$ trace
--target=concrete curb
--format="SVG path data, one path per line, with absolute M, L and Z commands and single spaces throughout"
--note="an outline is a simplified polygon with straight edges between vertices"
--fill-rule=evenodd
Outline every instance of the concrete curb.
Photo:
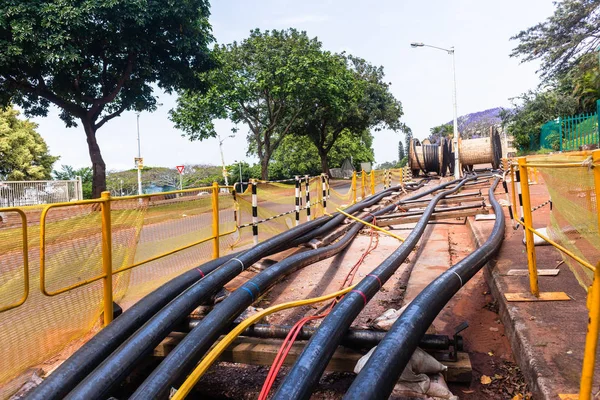
M 504 325 L 506 333 L 511 345 L 514 357 L 526 380 L 529 385 L 534 399 L 553 400 L 557 398 L 557 394 L 553 392 L 551 388 L 550 377 L 543 376 L 539 366 L 536 361 L 535 352 L 530 342 L 524 333 L 526 326 L 516 307 L 511 307 L 502 294 L 506 291 L 498 277 L 498 273 L 496 267 L 496 260 L 492 259 L 483 267 L 484 277 L 491 291 L 492 296 L 498 302 L 500 319 Z M 487 238 L 482 238 L 481 233 L 475 226 L 472 218 L 467 218 L 467 223 L 473 236 L 474 241 L 477 247 L 481 246 Z M 508 223 L 506 229 L 511 229 Z

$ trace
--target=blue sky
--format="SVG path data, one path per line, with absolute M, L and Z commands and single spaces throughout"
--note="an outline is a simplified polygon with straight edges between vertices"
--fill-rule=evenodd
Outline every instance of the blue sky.
M 336 52 L 345 51 L 364 58 L 374 64 L 384 66 L 387 81 L 392 83 L 391 90 L 402 103 L 404 111 L 403 121 L 411 127 L 415 136 L 421 138 L 427 136 L 430 128 L 452 119 L 452 90 L 451 57 L 442 51 L 428 48 L 411 48 L 409 43 L 417 41 L 441 47 L 456 46 L 458 115 L 509 105 L 509 99 L 537 86 L 539 81 L 535 73 L 538 65 L 534 63 L 521 64 L 508 56 L 516 43 L 508 40 L 512 35 L 547 18 L 554 10 L 552 0 L 506 0 L 501 2 L 485 0 L 455 0 L 416 1 L 396 0 L 367 2 L 355 0 L 213 0 L 210 19 L 218 44 L 243 40 L 252 28 L 269 29 L 297 28 L 319 38 L 324 48 Z M 176 97 L 158 93 L 163 105 L 154 113 L 143 112 L 140 117 L 142 152 L 146 165 L 173 167 L 180 164 L 220 164 L 218 141 L 214 139 L 198 142 L 188 142 L 168 119 L 168 111 L 175 106 Z M 97 136 L 108 170 L 132 169 L 137 151 L 136 114 L 129 112 L 109 122 L 97 132 Z M 38 130 L 47 142 L 53 155 L 62 156 L 56 165 L 67 164 L 79 167 L 91 165 L 84 134 L 82 128 L 66 128 L 58 116 L 58 111 L 54 108 L 47 118 L 34 118 L 39 125 Z M 403 139 L 402 134 L 389 131 L 375 132 L 374 148 L 377 163 L 397 159 L 397 141 Z M 242 159 L 255 160 L 246 156 L 246 129 L 241 125 L 237 137 L 224 140 L 225 162 L 230 163 Z M 223 137 L 230 135 L 231 125 L 226 121 L 219 121 L 216 126 Z

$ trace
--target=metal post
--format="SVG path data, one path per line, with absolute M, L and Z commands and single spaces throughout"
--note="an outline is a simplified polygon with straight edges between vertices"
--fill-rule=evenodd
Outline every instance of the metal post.
M 383 189 L 386 190 L 387 188 L 387 177 L 388 171 L 389 170 L 385 169 L 383 175 Z
M 213 218 L 212 222 L 213 240 L 213 260 L 219 257 L 219 222 L 219 185 L 217 182 L 213 182 L 212 199 L 212 213 Z
M 356 171 L 353 171 L 351 184 L 352 196 L 353 201 L 352 204 L 355 204 L 357 199 L 356 180 Z
M 253 241 L 254 245 L 258 245 L 258 219 L 257 196 L 257 183 L 255 179 L 252 179 L 250 182 L 252 193 L 252 223 Z
M 311 221 L 311 213 L 310 192 L 310 179 L 309 175 L 305 175 L 305 181 L 306 179 L 305 185 L 306 203 L 307 217 L 307 221 Z
M 322 182 L 322 206 L 323 214 L 324 216 L 327 212 L 327 200 L 326 202 L 327 196 L 327 189 L 326 178 L 326 174 L 322 174 L 321 176 Z
M 375 193 L 375 179 L 374 170 L 372 169 L 370 173 L 370 181 L 371 191 L 371 195 L 374 195 Z
M 180 190 L 182 190 L 182 173 L 179 174 L 180 178 Z
M 361 199 L 364 199 L 366 196 L 366 177 L 365 172 L 363 169 L 361 172 Z
M 78 200 L 83 200 L 82 184 L 82 180 L 81 176 L 77 176 L 77 196 Z
M 102 261 L 104 278 L 103 279 L 103 283 L 104 319 L 104 326 L 107 326 L 113 320 L 113 304 L 112 271 L 112 245 L 111 222 L 110 192 L 105 191 L 101 193 L 102 233 Z
M 532 293 L 535 297 L 539 297 L 539 292 L 535 250 L 533 232 L 530 230 L 533 229 L 532 222 L 530 195 L 528 177 L 528 172 L 525 157 L 518 158 L 519 174 L 526 180 L 521 184 L 522 198 L 522 208 L 525 227 L 525 235 L 528 263 L 530 287 Z
M 299 225 L 300 215 L 300 190 L 301 192 L 300 185 L 300 181 L 299 176 L 295 176 L 295 225 L 297 226 Z
M 137 130 L 138 152 L 138 159 L 141 160 L 141 143 L 140 138 L 139 121 L 140 115 L 141 114 L 137 113 Z M 137 170 L 138 190 L 138 195 L 142 195 L 142 179 L 141 174 L 140 161 L 138 161 L 138 166 L 137 164 L 138 172 Z
M 242 193 L 244 192 L 243 187 L 243 180 L 242 169 L 241 160 L 239 163 L 240 181 L 240 193 Z
M 588 327 L 585 345 L 579 396 L 580 399 L 589 399 L 591 398 L 597 347 L 600 328 L 600 261 L 596 266 L 593 283 L 589 290 L 587 303 L 589 310 Z M 592 157 L 594 166 L 593 170 L 596 195 L 596 208 L 600 211 L 600 150 L 593 150 Z M 600 227 L 600 215 L 598 215 L 598 223 Z
M 459 136 L 457 120 L 457 100 L 456 77 L 455 54 L 454 47 L 451 47 L 452 62 L 453 70 L 453 105 L 454 113 L 453 126 L 454 138 L 453 136 L 455 155 L 455 179 L 460 179 L 461 174 L 460 167 L 459 144 Z

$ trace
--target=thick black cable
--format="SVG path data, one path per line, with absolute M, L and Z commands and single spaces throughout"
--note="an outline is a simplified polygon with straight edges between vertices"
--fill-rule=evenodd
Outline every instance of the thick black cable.
M 333 256 L 346 248 L 362 228 L 361 224 L 356 223 L 339 241 L 332 245 L 308 251 L 293 255 L 273 265 L 261 272 L 237 289 L 205 316 L 168 355 L 137 389 L 130 399 L 141 400 L 166 397 L 168 390 L 180 377 L 187 375 L 223 332 L 227 330 L 231 323 L 272 286 L 283 277 L 309 265 Z
M 427 144 L 422 146 L 423 151 L 424 165 L 427 172 L 435 172 L 441 175 L 440 163 L 439 156 L 439 150 L 440 146 L 437 144 Z
M 347 294 L 343 298 L 323 321 L 315 334 L 308 343 L 296 362 L 275 394 L 273 399 L 308 399 L 311 393 L 340 342 L 344 334 L 367 303 L 405 260 L 412 251 L 422 235 L 437 204 L 442 198 L 459 190 L 464 183 L 475 178 L 465 178 L 452 189 L 444 191 L 436 195 L 430 202 L 422 216 L 401 246 L 368 275 L 358 283 L 352 291 Z M 454 182 L 449 182 L 440 186 L 444 187 Z
M 28 395 L 27 399 L 44 400 L 62 399 L 71 390 L 106 357 L 150 318 L 155 313 L 167 304 L 180 293 L 234 257 L 239 256 L 240 252 L 236 252 L 205 263 L 186 272 L 174 278 L 141 299 L 99 332 L 67 359 L 62 364 Z
M 431 283 L 413 300 L 377 347 L 355 380 L 344 398 L 349 399 L 387 399 L 391 393 L 398 379 L 411 357 L 417 346 L 419 341 L 438 314 L 447 303 L 466 282 L 478 272 L 481 268 L 499 249 L 503 240 L 505 224 L 502 208 L 495 198 L 494 191 L 501 179 L 497 177 L 489 190 L 489 199 L 495 213 L 496 219 L 492 232 L 486 242 L 478 249 L 463 259 Z
M 322 217 L 316 220 L 305 223 L 264 241 L 228 261 L 211 274 L 191 286 L 159 311 L 120 346 L 72 390 L 66 398 L 89 399 L 104 398 L 116 383 L 121 382 L 132 370 L 137 362 L 141 361 L 145 357 L 171 332 L 173 327 L 181 321 L 213 293 L 250 266 L 276 249 L 280 250 L 294 239 L 311 231 L 328 221 L 331 217 Z

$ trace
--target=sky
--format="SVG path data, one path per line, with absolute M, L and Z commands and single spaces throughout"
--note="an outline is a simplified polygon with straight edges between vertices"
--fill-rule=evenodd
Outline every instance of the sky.
M 539 82 L 535 72 L 539 65 L 535 63 L 522 64 L 508 55 L 517 43 L 508 39 L 520 31 L 544 20 L 553 13 L 552 0 L 506 0 L 501 2 L 476 0 L 432 0 L 428 1 L 382 0 L 370 2 L 354 0 L 221 0 L 212 2 L 210 22 L 217 42 L 223 44 L 240 41 L 247 37 L 251 29 L 283 29 L 291 27 L 306 31 L 310 37 L 318 37 L 325 49 L 335 52 L 344 51 L 363 58 L 376 65 L 382 65 L 394 96 L 402 102 L 404 114 L 402 119 L 412 130 L 415 138 L 427 137 L 430 128 L 452 120 L 453 115 L 452 94 L 452 58 L 445 52 L 430 48 L 410 48 L 411 41 L 446 48 L 455 46 L 458 114 L 462 115 L 497 107 L 510 107 L 509 99 L 537 86 Z M 167 114 L 176 104 L 176 95 L 169 95 L 156 91 L 161 105 L 155 113 L 143 112 L 138 119 L 144 165 L 172 167 L 183 164 L 221 164 L 218 139 L 191 142 L 175 129 Z M 103 126 L 96 134 L 108 171 L 133 168 L 137 150 L 136 113 L 128 112 Z M 33 118 L 39 125 L 38 131 L 49 145 L 51 154 L 61 156 L 54 168 L 63 164 L 82 167 L 91 165 L 83 128 L 66 128 L 54 107 L 47 117 Z M 231 139 L 231 122 L 217 121 L 217 132 L 222 136 L 225 164 L 231 164 L 240 160 L 255 162 L 257 158 L 247 156 L 246 128 L 242 125 L 236 136 Z M 374 147 L 376 164 L 397 159 L 397 142 L 404 139 L 404 134 L 389 131 L 374 132 Z

